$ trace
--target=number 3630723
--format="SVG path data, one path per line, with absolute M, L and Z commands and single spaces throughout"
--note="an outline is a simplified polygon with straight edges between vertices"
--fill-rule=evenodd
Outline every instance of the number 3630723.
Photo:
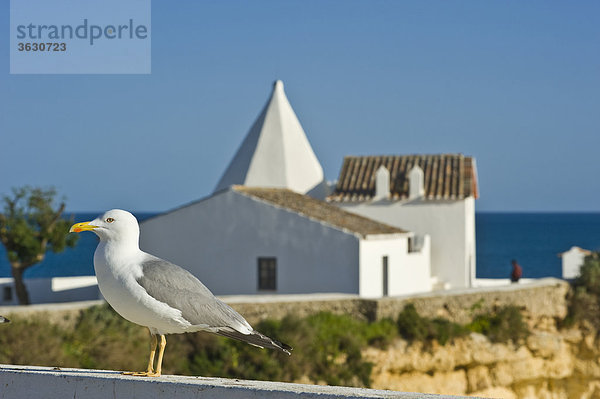
M 19 42 L 17 45 L 18 51 L 42 51 L 40 52 L 48 51 L 46 52 L 55 51 L 66 51 L 66 43 L 49 42 L 43 43 L 45 42 L 37 43 L 38 42 L 29 43 Z

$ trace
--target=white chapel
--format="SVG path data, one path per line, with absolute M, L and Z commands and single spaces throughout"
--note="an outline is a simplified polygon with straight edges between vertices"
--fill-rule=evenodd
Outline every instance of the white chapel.
M 348 156 L 344 158 L 336 186 L 326 200 L 347 211 L 414 232 L 416 236 L 414 245 L 419 246 L 420 237 L 428 234 L 431 238 L 431 267 L 434 289 L 463 288 L 471 287 L 476 277 L 475 200 L 479 196 L 475 159 L 461 154 L 419 154 L 415 155 L 372 156 Z
M 185 267 L 200 278 L 216 295 L 255 294 L 347 293 L 367 297 L 409 294 L 447 288 L 469 287 L 475 275 L 474 200 L 477 196 L 477 180 L 474 159 L 458 154 L 396 156 L 370 156 L 346 157 L 333 192 L 328 188 L 319 162 L 298 119 L 285 95 L 283 82 L 275 81 L 270 98 L 254 123 L 210 196 L 148 219 L 141 223 L 141 248 L 151 248 L 159 256 Z

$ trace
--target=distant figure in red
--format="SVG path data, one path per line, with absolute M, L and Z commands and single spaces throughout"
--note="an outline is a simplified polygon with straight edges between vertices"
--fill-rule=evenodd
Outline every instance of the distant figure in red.
M 512 263 L 511 282 L 516 283 L 517 283 L 522 276 L 522 267 L 518 264 L 516 260 L 513 259 L 511 262 Z

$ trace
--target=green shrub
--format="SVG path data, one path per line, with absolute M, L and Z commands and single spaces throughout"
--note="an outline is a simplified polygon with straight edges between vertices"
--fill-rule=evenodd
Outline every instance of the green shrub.
M 600 264 L 599 253 L 593 253 L 585 258 L 584 263 L 580 269 L 580 273 L 574 281 L 572 285 L 572 289 L 567 298 L 568 304 L 568 314 L 561 323 L 563 327 L 569 327 L 580 321 L 584 320 L 589 322 L 598 330 L 600 330 Z
M 444 345 L 449 342 L 458 337 L 463 336 L 468 332 L 465 327 L 443 318 L 438 318 L 432 319 L 421 317 L 416 310 L 413 304 L 409 304 L 399 313 L 397 321 L 397 326 L 399 334 L 405 339 L 409 341 L 430 341 L 437 340 L 440 344 Z
M 78 367 L 138 371 L 146 368 L 149 351 L 149 333 L 147 329 L 127 321 L 120 316 L 111 308 L 106 305 L 91 307 L 81 312 L 73 330 L 67 332 L 63 345 L 65 353 L 73 360 Z
M 414 304 L 410 303 L 404 307 L 404 308 L 399 314 L 397 320 L 397 326 L 399 334 L 405 339 L 409 341 L 422 341 L 426 339 L 428 335 L 428 327 L 429 321 L 425 318 L 421 317 L 416 310 Z
M 583 264 L 580 269 L 580 273 L 575 280 L 573 285 L 577 288 L 581 287 L 585 289 L 586 292 L 600 298 L 600 259 L 597 252 L 592 254 L 586 257 Z
M 586 320 L 598 329 L 600 326 L 600 307 L 599 300 L 597 296 L 588 292 L 585 287 L 581 286 L 573 288 L 567 297 L 568 305 L 568 311 L 567 315 L 561 324 L 561 327 L 570 327 L 574 325 L 579 321 Z
M 398 335 L 398 330 L 393 320 L 389 319 L 383 319 L 379 321 L 366 324 L 364 333 L 366 339 L 367 345 L 376 347 L 384 350 Z
M 467 334 L 468 330 L 463 326 L 459 324 L 455 323 L 443 318 L 436 318 L 430 321 L 430 333 L 429 335 L 430 339 L 436 339 L 441 345 L 445 345 L 447 342 L 451 341 L 455 338 L 463 336 Z
M 515 306 L 505 306 L 490 314 L 477 314 L 468 325 L 461 325 L 450 321 L 444 318 L 437 318 L 431 319 L 420 316 L 416 310 L 413 304 L 408 304 L 400 313 L 397 320 L 397 326 L 399 334 L 408 341 L 419 341 L 430 342 L 435 340 L 444 345 L 456 338 L 466 335 L 470 332 L 476 332 L 486 335 L 492 342 L 507 342 L 511 340 L 517 342 L 529 334 L 528 325 L 524 322 L 519 308 Z M 478 308 L 482 308 L 479 303 Z
M 359 385 L 370 386 L 371 364 L 362 360 L 361 350 L 366 344 L 365 323 L 346 316 L 335 315 L 330 313 L 320 313 L 306 317 L 306 323 L 301 334 L 295 337 L 299 347 L 309 356 L 303 360 L 312 363 L 308 376 L 314 381 L 322 381 L 334 385 Z
M 293 381 L 305 377 L 316 383 L 326 383 L 332 385 L 369 386 L 372 365 L 362 358 L 361 349 L 370 344 L 384 348 L 396 335 L 396 330 L 392 321 L 386 320 L 370 323 L 360 321 L 348 316 L 335 315 L 330 313 L 319 313 L 303 318 L 289 316 L 279 321 L 268 320 L 258 323 L 254 328 L 269 336 L 275 337 L 295 348 L 290 357 L 278 351 L 261 350 L 243 343 L 203 333 L 175 336 L 171 341 L 177 340 L 173 345 L 184 347 L 180 352 L 187 353 L 187 361 L 182 363 L 173 373 L 265 380 Z M 170 364 L 177 364 L 175 359 L 170 359 L 168 350 L 165 356 L 165 368 Z M 173 353 L 177 354 L 181 350 L 175 349 Z
M 516 306 L 512 305 L 508 305 L 502 307 L 490 314 L 478 314 L 466 327 L 468 330 L 486 335 L 492 342 L 507 342 L 511 340 L 516 343 L 529 335 L 529 330 L 527 325 L 523 319 L 520 309 Z
M 62 351 L 62 344 L 66 334 L 62 329 L 48 322 L 46 318 L 42 316 L 33 318 L 10 315 L 11 323 L 0 325 L 0 363 L 22 365 L 68 365 L 73 363 L 69 361 L 69 357 Z
M 369 386 L 372 364 L 362 358 L 361 350 L 370 343 L 384 348 L 396 335 L 395 326 L 390 320 L 368 323 L 345 316 L 321 313 L 304 318 L 287 317 L 279 321 L 267 320 L 255 325 L 257 330 L 294 346 L 293 356 L 289 356 L 277 351 L 256 348 L 245 343 L 205 333 L 169 335 L 162 370 L 166 374 L 196 375 L 265 380 L 294 381 L 304 377 L 315 383 L 320 382 L 334 385 Z M 66 367 L 98 368 L 137 371 L 146 369 L 149 352 L 149 334 L 146 328 L 138 326 L 123 319 L 106 305 L 83 310 L 73 328 L 67 329 L 56 326 L 40 316 L 32 316 L 28 318 L 11 317 L 12 323 L 2 326 L 0 337 L 0 363 L 27 364 Z

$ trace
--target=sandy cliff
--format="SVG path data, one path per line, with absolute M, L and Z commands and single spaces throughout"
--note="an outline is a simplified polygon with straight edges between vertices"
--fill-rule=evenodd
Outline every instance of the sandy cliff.
M 600 398 L 600 365 L 597 360 L 600 353 L 600 341 L 596 338 L 597 332 L 588 327 L 583 326 L 561 331 L 557 330 L 555 319 L 547 317 L 529 319 L 533 329 L 532 334 L 521 344 L 507 344 L 491 343 L 486 337 L 475 333 L 443 346 L 435 344 L 425 346 L 421 343 L 409 344 L 401 339 L 385 350 L 369 348 L 364 351 L 364 356 L 374 363 L 373 378 L 373 388 L 430 393 L 436 393 L 504 398 L 570 398 Z

